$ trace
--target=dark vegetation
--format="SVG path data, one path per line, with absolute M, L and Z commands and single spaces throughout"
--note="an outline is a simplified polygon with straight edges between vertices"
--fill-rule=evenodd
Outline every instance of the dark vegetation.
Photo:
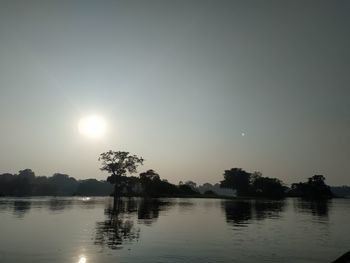
M 127 173 L 131 174 L 137 172 L 137 166 L 143 164 L 144 159 L 135 155 L 130 155 L 129 152 L 119 151 L 113 151 L 111 150 L 100 154 L 100 156 L 98 160 L 102 162 L 102 166 L 101 166 L 100 170 L 109 172 L 111 175 L 106 180 L 114 185 L 114 194 L 113 192 L 114 200 L 114 207 L 117 208 L 117 200 L 121 193 L 118 188 L 122 185 L 120 181 L 121 181 L 121 177 L 126 175 Z M 126 185 L 127 189 L 130 188 L 128 185 Z
M 294 197 L 299 197 L 311 199 L 325 199 L 334 197 L 330 187 L 325 184 L 325 177 L 322 175 L 315 175 L 306 182 L 295 183 L 289 188 L 283 184 L 281 180 L 275 178 L 263 177 L 261 173 L 258 172 L 250 173 L 240 168 L 233 168 L 224 172 L 224 179 L 221 183 L 221 187 L 225 187 L 235 189 L 237 190 L 237 196 L 265 197 L 266 198 L 282 198 L 287 196 Z
M 342 197 L 350 197 L 350 186 L 333 186 L 335 187 L 331 187 L 331 190 L 334 195 Z
M 173 184 L 163 179 L 152 169 L 141 173 L 137 176 L 127 176 L 127 174 L 133 174 L 137 172 L 137 167 L 143 163 L 143 158 L 120 151 L 108 151 L 100 155 L 101 169 L 110 173 L 106 181 L 93 179 L 79 180 L 64 174 L 57 173 L 50 177 L 42 176 L 36 176 L 32 170 L 28 169 L 22 170 L 17 174 L 13 174 L 5 173 L 0 175 L 0 196 L 70 196 L 74 195 L 89 196 L 100 196 L 113 195 L 115 205 L 118 198 L 122 196 L 165 197 L 204 197 L 213 198 L 234 196 L 240 197 L 267 198 L 279 199 L 287 196 L 298 197 L 313 199 L 325 199 L 334 197 L 330 187 L 325 184 L 325 177 L 322 175 L 316 175 L 310 178 L 305 182 L 295 183 L 289 188 L 280 180 L 276 178 L 265 177 L 259 172 L 250 173 L 240 168 L 233 168 L 224 172 L 224 179 L 218 184 L 212 185 L 207 183 L 201 186 L 197 186 L 195 182 L 189 181 L 184 183 L 180 181 L 178 185 Z M 339 192 L 349 190 L 345 187 L 336 190 Z
M 291 196 L 296 196 L 300 197 L 313 199 L 326 198 L 332 198 L 333 194 L 330 187 L 329 186 L 325 184 L 325 177 L 322 175 L 314 175 L 313 177 L 309 178 L 307 182 L 303 183 L 301 182 L 292 184 L 289 194 Z
M 78 180 L 65 174 L 57 173 L 50 177 L 42 176 L 35 176 L 35 173 L 31 169 L 20 170 L 18 174 L 12 174 L 6 173 L 0 175 L 0 195 L 5 196 L 62 196 L 83 195 L 98 196 L 109 195 L 113 190 L 112 186 L 107 181 L 99 181 L 95 179 Z
M 74 195 L 83 196 L 107 196 L 113 194 L 115 189 L 122 196 L 167 197 L 172 197 L 193 196 L 201 194 L 185 184 L 175 185 L 170 183 L 165 180 L 161 180 L 159 175 L 152 170 L 149 170 L 139 175 L 139 177 L 133 176 L 121 176 L 117 177 L 118 183 L 113 186 L 110 182 L 113 182 L 113 177 L 108 177 L 106 181 L 99 181 L 95 179 L 77 180 L 64 174 L 57 173 L 50 177 L 42 176 L 35 176 L 34 172 L 29 169 L 25 169 L 16 174 L 0 174 L 0 196 L 70 196 Z
M 261 173 L 258 172 L 250 173 L 240 168 L 233 168 L 224 172 L 224 179 L 221 183 L 221 187 L 228 188 L 237 189 L 237 196 L 267 197 L 268 198 L 281 198 L 285 196 L 288 188 L 280 180 L 275 178 L 263 177 Z

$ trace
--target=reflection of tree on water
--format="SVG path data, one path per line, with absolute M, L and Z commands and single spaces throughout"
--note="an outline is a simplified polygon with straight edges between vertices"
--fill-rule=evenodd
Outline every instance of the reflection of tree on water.
M 226 200 L 222 202 L 222 207 L 225 212 L 227 222 L 235 226 L 243 226 L 247 224 L 249 220 L 253 219 L 258 220 L 263 220 L 267 218 L 279 217 L 279 213 L 283 211 L 284 205 L 284 201 L 274 201 L 252 200 L 240 200 L 230 201 Z
M 275 201 L 264 201 L 260 200 L 262 201 L 255 201 L 254 205 L 255 211 L 255 215 L 256 219 L 262 220 L 266 218 L 278 218 L 283 211 L 285 203 L 283 200 Z
M 31 201 L 27 201 L 21 200 L 19 201 L 14 201 L 13 207 L 14 211 L 13 212 L 15 216 L 19 218 L 23 218 L 26 213 L 30 211 L 31 207 Z
M 160 211 L 164 211 L 165 210 L 172 205 L 172 203 L 159 200 L 160 199 L 142 199 L 139 204 L 138 211 L 138 216 L 139 222 L 140 222 L 146 225 L 150 225 L 156 221 L 158 219 Z
M 65 210 L 67 207 L 67 205 L 72 205 L 72 201 L 71 200 L 67 200 L 61 199 L 53 198 L 49 200 L 49 202 L 48 207 L 50 211 L 57 212 Z
M 329 208 L 331 205 L 331 200 L 319 200 L 315 201 L 313 200 L 307 201 L 309 200 L 304 200 L 296 199 L 294 204 L 297 209 L 301 212 L 309 213 L 315 216 L 318 216 L 324 218 L 328 218 Z
M 97 222 L 96 229 L 95 244 L 103 246 L 107 246 L 111 249 L 118 249 L 122 248 L 122 244 L 136 240 L 138 240 L 140 231 L 139 228 L 135 226 L 134 222 L 130 213 L 127 208 L 122 200 L 118 200 L 118 205 L 115 210 L 111 204 L 105 209 L 105 213 L 106 219 L 101 222 Z
M 117 206 L 114 210 L 112 203 L 109 203 L 107 208 L 105 210 L 105 220 L 101 222 L 97 222 L 96 227 L 95 244 L 108 247 L 111 249 L 121 249 L 123 244 L 132 242 L 138 240 L 140 233 L 140 229 L 137 225 L 138 223 L 148 225 L 150 225 L 156 221 L 160 213 L 169 207 L 174 203 L 162 201 L 158 199 L 146 199 L 122 198 L 117 201 Z
M 226 217 L 226 221 L 234 225 L 240 225 L 246 223 L 246 221 L 250 220 L 252 216 L 252 206 L 250 201 L 223 201 L 223 207 L 225 211 Z

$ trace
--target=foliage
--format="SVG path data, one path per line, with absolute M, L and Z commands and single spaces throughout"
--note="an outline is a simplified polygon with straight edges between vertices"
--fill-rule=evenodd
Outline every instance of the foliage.
M 79 183 L 76 191 L 76 195 L 83 196 L 100 196 L 107 195 L 112 192 L 112 187 L 111 185 L 106 183 L 106 182 L 95 180 L 97 179 L 86 179 L 88 180 L 84 180 Z
M 284 196 L 286 188 L 279 179 L 274 178 L 264 177 L 262 175 L 258 175 L 253 177 L 251 184 L 253 191 L 254 195 L 257 196 L 273 198 L 280 198 Z
M 180 185 L 178 186 L 179 192 L 179 194 L 182 196 L 195 196 L 200 194 L 199 192 L 195 190 L 190 186 L 186 184 L 182 184 L 184 185 Z
M 143 164 L 144 159 L 135 155 L 129 155 L 129 152 L 119 151 L 113 151 L 111 150 L 100 154 L 100 156 L 98 160 L 102 162 L 100 170 L 109 172 L 110 173 L 114 175 L 120 176 L 124 175 L 128 172 L 131 174 L 137 172 L 137 168 L 139 164 Z
M 339 197 L 349 197 L 350 195 L 350 187 L 348 186 L 333 186 L 335 187 L 331 187 L 331 190 L 333 194 Z
M 204 192 L 204 195 L 214 196 L 218 196 L 217 195 L 214 191 L 210 190 L 208 190 Z
M 128 171 L 131 174 L 137 172 L 138 165 L 143 164 L 144 159 L 135 155 L 130 155 L 129 152 L 119 151 L 114 151 L 110 150 L 99 155 L 101 156 L 97 159 L 102 162 L 100 170 L 109 172 L 113 175 L 108 178 L 108 181 L 114 185 L 114 202 L 115 206 L 118 197 L 118 193 L 121 195 L 120 191 L 121 187 L 121 177 L 126 175 Z
M 190 186 L 193 190 L 197 188 L 197 184 L 195 182 L 188 180 L 190 181 L 186 181 L 185 184 L 186 185 Z
M 51 177 L 41 176 L 35 176 L 34 172 L 29 169 L 25 169 L 14 175 L 8 173 L 0 174 L 0 195 L 7 196 L 61 196 L 84 195 L 108 195 L 112 192 L 111 185 L 104 181 L 98 181 L 94 179 L 82 180 L 77 181 L 77 180 L 64 174 L 55 174 Z
M 316 199 L 325 198 L 329 198 L 333 197 L 333 194 L 329 186 L 325 184 L 325 177 L 322 175 L 314 175 L 314 176 L 310 178 L 309 177 L 307 182 L 303 183 L 304 182 L 296 183 L 292 184 L 291 189 L 289 192 L 289 195 L 307 198 Z
M 16 174 L 5 173 L 0 175 L 0 196 L 65 196 L 80 195 L 103 196 L 110 195 L 113 191 L 113 187 L 110 183 L 114 184 L 114 192 L 118 192 L 122 196 L 166 197 L 199 196 L 200 192 L 212 195 L 213 194 L 224 195 L 217 190 L 219 184 L 212 185 L 208 183 L 198 187 L 194 182 L 189 181 L 175 185 L 161 178 L 157 172 L 151 169 L 141 173 L 138 177 L 122 175 L 117 177 L 118 179 L 116 184 L 116 171 L 104 181 L 99 181 L 95 179 L 77 180 L 67 175 L 57 173 L 50 177 L 44 176 L 35 176 L 34 172 L 29 169 L 25 169 Z M 258 172 L 249 173 L 240 168 L 233 168 L 224 172 L 224 180 L 221 182 L 220 187 L 228 187 L 231 189 L 237 189 L 238 196 L 245 196 L 271 198 L 281 198 L 285 196 L 294 196 L 315 199 L 321 199 L 330 198 L 334 196 L 329 186 L 325 184 L 325 177 L 322 175 L 316 175 L 310 178 L 305 182 L 292 184 L 290 191 L 279 179 L 266 177 Z M 136 166 L 130 170 L 135 172 Z M 124 171 L 129 171 L 126 167 Z
M 282 198 L 285 194 L 286 188 L 280 180 L 275 178 L 263 177 L 262 173 L 258 172 L 250 173 L 240 168 L 234 168 L 225 171 L 224 175 L 224 179 L 221 183 L 220 187 L 226 188 L 237 189 L 237 196 L 252 196 L 274 198 Z
M 156 197 L 163 196 L 169 196 L 178 195 L 180 192 L 178 188 L 174 185 L 170 183 L 165 180 L 161 180 L 159 174 L 158 174 L 153 170 L 149 170 L 140 174 L 140 181 L 142 188 L 142 192 L 144 196 Z
M 220 182 L 222 183 L 219 185 L 224 188 L 229 188 L 238 190 L 237 191 L 237 195 L 240 196 L 249 194 L 250 186 L 250 180 L 251 174 L 240 168 L 232 168 L 229 170 L 225 170 L 224 175 L 224 180 Z

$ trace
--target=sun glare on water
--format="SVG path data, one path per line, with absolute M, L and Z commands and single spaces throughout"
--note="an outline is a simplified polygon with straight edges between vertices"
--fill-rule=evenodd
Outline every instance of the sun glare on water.
M 83 135 L 89 138 L 95 139 L 103 137 L 103 136 L 106 132 L 106 122 L 104 118 L 100 116 L 96 115 L 90 115 L 80 119 L 78 124 L 79 132 Z

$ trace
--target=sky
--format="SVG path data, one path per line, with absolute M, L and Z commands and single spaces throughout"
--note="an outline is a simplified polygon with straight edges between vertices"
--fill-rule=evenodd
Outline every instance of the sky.
M 51 176 L 55 172 L 65 173 L 80 179 L 90 178 L 105 179 L 107 175 L 99 170 L 98 155 L 108 149 L 126 151 L 141 156 L 146 160 L 139 172 L 152 168 L 163 178 L 175 183 L 191 180 L 201 184 L 205 182 L 216 183 L 223 179 L 223 171 L 238 166 L 248 171 L 260 171 L 266 176 L 279 178 L 288 184 L 305 180 L 315 174 L 325 174 L 327 183 L 333 185 L 350 184 L 349 164 L 350 154 L 350 1 L 283 1 L 166 0 L 114 1 L 94 0 L 68 1 L 0 0 L 0 173 L 9 172 L 14 173 L 29 167 L 38 175 Z M 80 118 L 91 114 L 103 116 L 107 123 L 107 133 L 96 141 L 84 136 L 77 130 Z

